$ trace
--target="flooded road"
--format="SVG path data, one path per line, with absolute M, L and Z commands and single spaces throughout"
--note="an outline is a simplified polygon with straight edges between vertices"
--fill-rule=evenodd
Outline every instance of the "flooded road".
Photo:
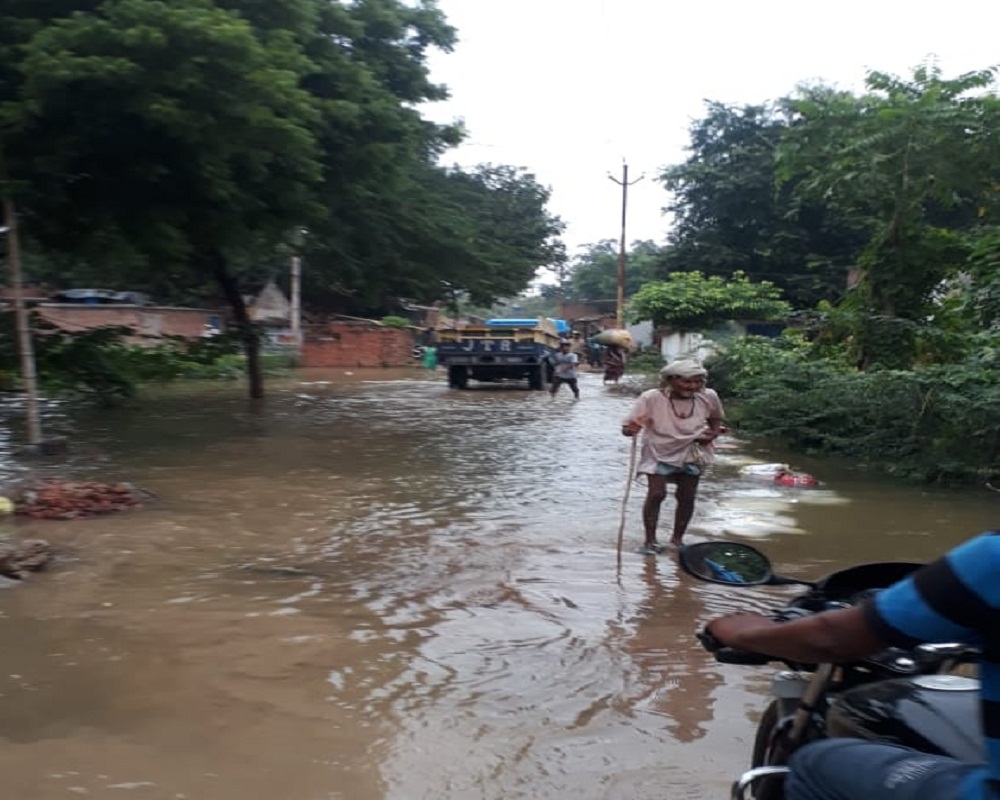
M 0 775 L 11 800 L 52 800 L 75 797 L 186 800 L 689 800 L 725 797 L 730 778 L 746 763 L 754 722 L 765 703 L 769 669 L 718 666 L 693 639 L 701 622 L 727 609 L 767 609 L 789 590 L 755 588 L 739 595 L 680 576 L 670 557 L 639 557 L 641 484 L 631 489 L 621 570 L 616 567 L 616 541 L 630 449 L 618 426 L 632 399 L 601 387 L 598 375 L 583 375 L 581 401 L 520 390 L 449 391 L 442 380 L 411 371 L 346 374 L 340 370 L 272 384 L 265 404 L 251 409 L 240 386 L 170 388 L 139 409 L 66 416 L 78 431 L 69 467 L 72 477 L 132 481 L 159 497 L 143 511 L 73 522 L 4 522 L 2 531 L 47 538 L 65 555 L 51 572 L 0 593 Z M 790 459 L 734 440 L 704 483 L 689 538 L 728 537 L 759 544 L 785 573 L 814 578 L 840 565 L 885 558 L 926 559 L 997 522 L 998 496 L 985 491 L 960 494 L 901 487 L 818 462 L 793 461 L 825 481 L 817 490 L 782 488 L 739 476 L 743 463 Z

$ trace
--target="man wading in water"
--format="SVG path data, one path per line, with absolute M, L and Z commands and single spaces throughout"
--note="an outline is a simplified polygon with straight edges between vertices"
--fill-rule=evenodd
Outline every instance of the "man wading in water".
M 724 410 L 717 393 L 704 387 L 708 372 L 692 359 L 670 363 L 660 371 L 660 388 L 646 391 L 639 396 L 622 426 L 623 436 L 634 436 L 643 431 L 637 474 L 647 475 L 647 495 L 643 505 L 644 545 L 639 551 L 647 556 L 663 552 L 656 535 L 661 505 L 666 497 L 668 484 L 674 483 L 676 504 L 671 544 L 679 547 L 693 514 L 700 476 L 714 458 L 714 441 L 724 429 Z
M 577 367 L 580 359 L 576 354 L 571 352 L 571 343 L 567 340 L 562 340 L 558 352 L 553 353 L 550 359 L 554 369 L 552 382 L 549 394 L 554 397 L 562 383 L 566 383 L 570 388 L 575 398 L 579 399 L 580 394 L 578 386 Z

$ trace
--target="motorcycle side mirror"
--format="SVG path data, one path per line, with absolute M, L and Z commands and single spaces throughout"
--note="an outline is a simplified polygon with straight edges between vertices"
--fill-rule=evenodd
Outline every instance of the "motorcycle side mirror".
M 773 573 L 771 563 L 767 556 L 749 545 L 725 541 L 714 541 L 682 546 L 679 553 L 679 565 L 690 575 L 705 581 L 729 585 L 797 585 L 816 586 L 813 582 L 779 576 Z
M 695 577 L 709 582 L 733 585 L 760 585 L 770 583 L 774 577 L 769 559 L 763 553 L 748 545 L 723 541 L 715 541 L 683 546 L 679 553 L 680 564 L 685 571 Z

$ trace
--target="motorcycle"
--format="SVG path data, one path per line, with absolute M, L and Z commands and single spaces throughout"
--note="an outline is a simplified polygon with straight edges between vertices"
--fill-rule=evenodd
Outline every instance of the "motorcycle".
M 782 662 L 787 668 L 772 675 L 771 698 L 756 730 L 749 769 L 732 784 L 732 800 L 784 800 L 783 784 L 789 758 L 800 746 L 825 737 L 852 737 L 906 746 L 922 752 L 945 755 L 970 763 L 984 763 L 986 758 L 979 711 L 979 680 L 957 674 L 962 664 L 975 663 L 980 652 L 962 643 L 921 644 L 912 649 L 891 648 L 851 664 L 803 664 L 725 647 L 705 629 L 697 637 L 719 663 L 752 665 Z M 807 588 L 770 616 L 781 623 L 828 610 L 851 607 L 899 581 L 923 565 L 905 562 L 869 563 L 844 569 L 815 582 L 776 575 L 768 558 L 755 548 L 739 543 L 716 541 L 683 546 L 678 559 L 683 571 L 700 580 L 731 586 L 801 585 Z

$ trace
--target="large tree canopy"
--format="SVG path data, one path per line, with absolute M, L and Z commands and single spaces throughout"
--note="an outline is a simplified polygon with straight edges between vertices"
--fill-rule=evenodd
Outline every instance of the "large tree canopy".
M 426 60 L 430 48 L 450 49 L 455 35 L 431 0 L 181 0 L 13 1 L 0 5 L 0 143 L 6 171 L 0 187 L 20 208 L 26 234 L 64 270 L 101 263 L 86 272 L 129 281 L 127 288 L 153 290 L 162 300 L 198 301 L 212 284 L 230 302 L 237 322 L 245 328 L 252 373 L 256 345 L 241 296 L 292 241 L 305 248 L 317 297 L 345 310 L 386 310 L 399 295 L 433 301 L 461 291 L 482 300 L 518 291 L 552 258 L 561 224 L 544 210 L 549 193 L 528 174 L 509 167 L 484 167 L 471 173 L 440 168 L 436 161 L 462 137 L 460 128 L 430 123 L 420 116 L 419 104 L 444 98 L 447 90 L 431 81 Z
M 783 289 L 787 297 L 797 306 L 811 306 L 821 299 L 837 299 L 843 294 L 849 269 L 864 238 L 858 224 L 819 202 L 805 204 L 793 200 L 790 186 L 779 186 L 776 180 L 776 151 L 794 119 L 786 101 L 737 107 L 708 102 L 706 116 L 690 125 L 689 159 L 665 170 L 659 178 L 672 197 L 666 209 L 676 217 L 663 258 L 666 271 L 700 271 L 708 275 L 729 275 L 739 269 L 755 280 L 770 280 Z
M 618 278 L 619 242 L 607 239 L 583 247 L 581 252 L 572 258 L 566 268 L 563 283 L 563 290 L 567 299 L 585 302 L 616 300 Z M 625 255 L 625 275 L 624 294 L 626 298 L 630 297 L 645 283 L 656 278 L 660 260 L 662 256 L 660 248 L 652 241 L 634 241 Z
M 508 166 L 482 165 L 470 171 L 418 163 L 401 184 L 397 193 L 368 198 L 382 210 L 363 221 L 349 241 L 319 235 L 309 258 L 308 293 L 316 307 L 348 309 L 353 313 L 366 313 L 390 307 L 398 297 L 423 302 L 449 300 L 461 294 L 475 305 L 488 306 L 498 298 L 514 296 L 528 285 L 537 271 L 559 260 L 562 222 L 545 210 L 550 193 L 528 172 Z
M 797 120 L 779 146 L 779 177 L 794 186 L 793 196 L 804 204 L 821 202 L 866 230 L 866 241 L 857 253 L 858 283 L 847 303 L 856 313 L 852 338 L 858 364 L 908 367 L 923 348 L 920 343 L 947 281 L 961 273 L 973 278 L 978 271 L 968 269 L 971 250 L 1000 212 L 996 189 L 1000 182 L 1000 101 L 992 90 L 996 87 L 994 70 L 973 72 L 945 80 L 932 61 L 917 68 L 908 80 L 874 71 L 867 74 L 867 92 L 859 96 L 822 87 L 806 91 L 792 104 Z
M 649 320 L 657 327 L 666 326 L 681 330 L 694 330 L 710 328 L 728 320 L 745 320 L 760 321 L 785 319 L 792 307 L 781 298 L 781 290 L 768 281 L 753 282 L 743 273 L 737 272 L 728 281 L 719 276 L 705 276 L 699 272 L 677 272 L 670 275 L 667 280 L 645 284 L 629 302 L 629 315 L 634 322 Z

